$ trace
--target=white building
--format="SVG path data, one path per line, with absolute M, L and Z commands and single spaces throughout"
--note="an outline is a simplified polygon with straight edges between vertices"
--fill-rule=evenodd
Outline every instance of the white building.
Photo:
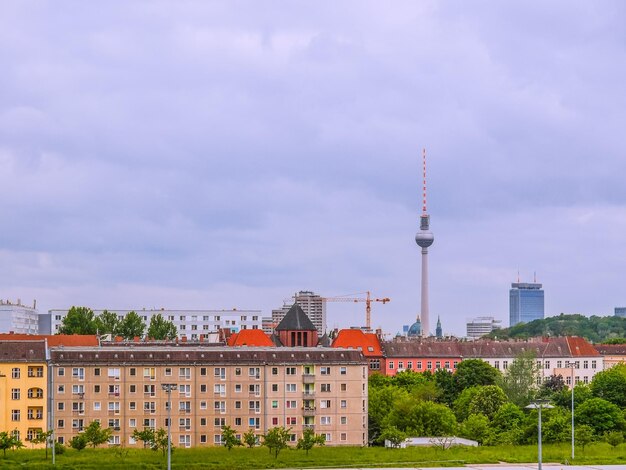
M 497 320 L 493 317 L 486 316 L 482 317 L 477 317 L 469 320 L 466 325 L 467 331 L 467 337 L 471 339 L 476 339 L 480 338 L 485 335 L 491 333 L 495 329 L 500 328 L 501 320 Z
M 326 333 L 326 302 L 321 296 L 310 291 L 300 291 L 289 300 L 285 302 L 282 308 L 278 309 L 272 310 L 272 323 L 277 326 L 292 306 L 296 301 L 316 328 L 320 337 Z
M 232 332 L 237 332 L 242 329 L 262 329 L 262 323 L 261 310 L 180 310 L 158 309 L 122 310 L 106 309 L 117 314 L 121 321 L 129 312 L 134 311 L 143 319 L 147 328 L 153 316 L 160 314 L 167 320 L 173 322 L 177 329 L 179 337 L 194 340 L 199 340 L 201 335 L 205 335 L 228 327 Z M 51 334 L 57 333 L 69 309 L 53 309 L 49 310 L 51 329 Z M 93 310 L 95 315 L 101 314 L 104 309 Z
M 11 332 L 25 334 L 39 334 L 39 317 L 35 301 L 32 307 L 23 305 L 19 299 L 17 303 L 13 303 L 8 300 L 0 300 L 0 332 L 6 333 Z

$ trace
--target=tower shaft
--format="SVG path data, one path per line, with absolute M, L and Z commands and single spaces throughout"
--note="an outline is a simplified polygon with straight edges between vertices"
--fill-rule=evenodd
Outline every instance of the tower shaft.
M 421 311 L 422 333 L 423 337 L 428 337 L 430 331 L 429 326 L 429 298 L 428 291 L 429 293 L 428 266 L 428 248 L 424 247 L 421 251 L 422 252 L 421 267 Z

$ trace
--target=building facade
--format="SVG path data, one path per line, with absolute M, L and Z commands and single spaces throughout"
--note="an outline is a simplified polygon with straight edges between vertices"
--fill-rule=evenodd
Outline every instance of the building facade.
M 148 327 L 152 316 L 160 314 L 167 320 L 173 322 L 177 329 L 179 337 L 191 340 L 198 340 L 210 333 L 227 328 L 234 332 L 244 329 L 262 329 L 261 310 L 195 310 L 144 309 L 135 311 L 144 321 Z M 69 310 L 63 309 L 54 309 L 49 311 L 51 330 L 48 334 L 56 334 Z M 118 315 L 121 320 L 132 310 L 107 310 Z M 94 310 L 95 315 L 101 314 L 104 310 Z
M 178 386 L 171 396 L 172 441 L 176 446 L 185 447 L 221 444 L 221 428 L 230 425 L 239 436 L 251 429 L 260 435 L 275 426 L 285 426 L 292 429 L 291 441 L 295 442 L 306 428 L 326 436 L 326 445 L 367 445 L 367 366 L 361 352 L 318 348 L 209 348 L 176 346 L 124 347 L 103 346 L 96 348 L 55 348 L 51 350 L 51 364 L 54 424 L 57 439 L 64 444 L 94 420 L 114 430 L 109 444 L 142 445 L 131 438 L 134 430 L 166 428 L 168 416 L 168 397 L 160 385 L 172 382 Z
M 626 307 L 615 307 L 614 310 L 614 316 L 622 317 L 626 317 Z
M 493 317 L 484 316 L 486 317 L 477 317 L 470 320 L 466 323 L 466 330 L 467 338 L 472 339 L 477 339 L 492 332 L 495 329 L 500 328 L 501 320 L 497 320 Z
M 327 329 L 326 312 L 326 301 L 321 296 L 310 291 L 300 291 L 289 300 L 285 302 L 282 308 L 278 309 L 272 310 L 272 322 L 275 327 L 281 322 L 292 306 L 294 302 L 299 305 L 316 328 L 319 336 L 325 335 Z
M 509 293 L 510 307 L 510 327 L 520 323 L 528 323 L 535 320 L 544 318 L 544 292 L 540 283 L 522 283 L 519 282 L 511 284 L 511 288 Z
M 47 381 L 46 346 L 45 339 L 36 341 L 0 341 L 0 403 L 2 407 L 0 411 L 0 431 L 6 431 L 15 435 L 23 441 L 30 441 L 47 428 L 47 406 L 46 399 Z
M 16 304 L 6 300 L 0 300 L 0 332 L 4 333 L 15 332 L 13 333 L 35 334 L 39 334 L 39 316 L 35 302 L 32 307 L 23 305 L 19 299 Z

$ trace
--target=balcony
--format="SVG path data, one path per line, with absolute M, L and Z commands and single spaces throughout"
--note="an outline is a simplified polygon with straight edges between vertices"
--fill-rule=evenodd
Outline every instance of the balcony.
M 308 374 L 304 373 L 302 377 L 304 385 L 305 384 L 311 384 L 315 383 L 315 374 Z
M 309 429 L 313 430 L 315 429 L 315 425 L 313 424 L 305 424 L 307 423 L 303 424 L 303 429 Z
M 311 416 L 315 415 L 316 409 L 316 407 L 312 406 L 314 407 L 303 407 L 302 409 L 304 417 L 305 416 Z
M 144 414 L 154 414 L 156 413 L 156 409 L 144 409 Z
M 179 413 L 191 413 L 191 408 L 181 408 L 177 411 L 179 411 Z M 225 408 L 224 410 L 221 410 L 219 411 L 225 413 Z M 215 411 L 218 411 L 218 409 L 215 409 Z
M 313 399 L 315 396 L 315 391 L 313 390 L 305 390 L 304 389 L 303 394 L 304 399 Z

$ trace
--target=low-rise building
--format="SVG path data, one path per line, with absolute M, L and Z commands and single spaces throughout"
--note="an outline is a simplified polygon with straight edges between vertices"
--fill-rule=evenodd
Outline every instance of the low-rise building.
M 83 348 L 51 348 L 51 364 L 53 403 L 53 419 L 57 440 L 65 443 L 96 419 L 114 431 L 109 444 L 138 445 L 132 437 L 134 430 L 166 428 L 170 412 L 174 445 L 185 447 L 221 444 L 222 426 L 231 426 L 239 436 L 251 429 L 260 435 L 276 425 L 291 428 L 291 439 L 294 443 L 308 427 L 325 436 L 327 445 L 367 445 L 367 364 L 361 352 L 328 348 L 190 347 L 182 345 L 128 347 L 110 346 Z M 169 408 L 167 393 L 161 388 L 164 383 L 176 384 Z
M 385 356 L 383 374 L 393 377 L 396 373 L 408 370 L 416 372 L 430 372 L 434 373 L 436 370 L 443 369 L 454 372 L 462 359 L 457 342 L 445 341 L 403 341 L 382 342 L 382 348 Z
M 595 345 L 595 349 L 603 356 L 603 367 L 605 370 L 610 368 L 616 365 L 626 363 L 626 344 L 599 344 Z
M 29 441 L 36 437 L 41 432 L 47 430 L 47 407 L 45 391 L 47 387 L 46 344 L 44 339 L 34 341 L 0 341 L 0 407 L 0 431 L 8 431 L 24 441 Z

